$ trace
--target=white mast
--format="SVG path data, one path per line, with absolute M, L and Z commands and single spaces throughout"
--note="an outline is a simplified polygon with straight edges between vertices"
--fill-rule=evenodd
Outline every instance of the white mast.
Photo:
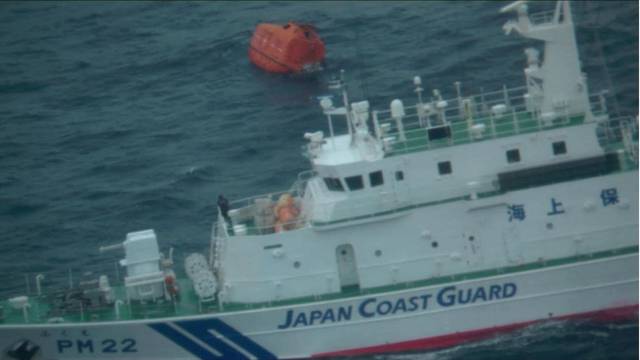
M 501 9 L 501 13 L 515 11 L 519 14 L 517 21 L 510 20 L 502 27 L 508 36 L 514 28 L 520 34 L 525 37 L 544 41 L 544 59 L 543 64 L 539 66 L 538 52 L 533 49 L 526 49 L 529 64 L 525 71 L 531 110 L 541 113 L 545 117 L 553 117 L 572 114 L 584 114 L 591 118 L 591 113 L 588 98 L 588 91 L 584 75 L 581 71 L 569 2 L 565 0 L 557 2 L 555 11 L 551 12 L 528 15 L 526 1 L 517 1 Z

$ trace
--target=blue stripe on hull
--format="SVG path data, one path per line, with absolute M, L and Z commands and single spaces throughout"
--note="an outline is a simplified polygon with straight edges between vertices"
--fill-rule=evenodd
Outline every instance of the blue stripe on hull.
M 275 355 L 265 349 L 227 324 L 218 319 L 211 319 L 210 322 L 214 323 L 216 327 L 215 329 L 222 334 L 227 338 L 248 352 L 254 355 L 259 359 L 265 359 L 269 360 L 278 358 Z
M 239 351 L 217 336 L 211 333 L 210 330 L 214 330 L 229 342 L 233 343 L 239 348 L 259 359 L 277 359 L 276 356 L 235 329 L 219 319 L 207 319 L 205 320 L 190 320 L 178 321 L 173 323 L 193 336 L 217 351 L 221 356 L 216 355 L 180 332 L 173 328 L 168 323 L 160 323 L 150 324 L 149 326 L 172 341 L 200 359 L 247 359 L 247 356 Z
M 245 355 L 229 345 L 214 335 L 209 330 L 211 329 L 216 330 L 218 329 L 211 325 L 211 320 L 202 321 L 195 320 L 191 321 L 184 321 L 176 322 L 175 324 L 182 328 L 198 339 L 207 344 L 222 354 L 222 358 L 229 359 L 249 359 Z
M 158 323 L 156 324 L 150 324 L 149 326 L 175 343 L 180 346 L 194 355 L 199 359 L 203 360 L 207 360 L 222 359 L 209 351 L 203 348 L 176 330 L 172 328 L 166 323 Z

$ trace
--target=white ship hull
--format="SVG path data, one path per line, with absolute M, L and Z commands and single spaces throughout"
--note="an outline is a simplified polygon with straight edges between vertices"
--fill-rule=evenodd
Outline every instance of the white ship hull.
M 637 248 L 622 250 L 622 256 L 612 252 L 596 254 L 594 260 L 568 259 L 565 264 L 554 266 L 539 264 L 539 268 L 500 275 L 368 296 L 290 306 L 179 318 L 103 323 L 4 326 L 0 328 L 0 347 L 5 355 L 17 343 L 27 340 L 40 348 L 32 359 L 205 359 L 228 358 L 294 358 L 330 355 L 348 355 L 442 347 L 525 326 L 531 323 L 551 318 L 606 316 L 637 317 L 638 291 L 638 257 Z
M 329 122 L 330 136 L 325 139 L 322 132 L 304 134 L 313 171 L 302 174 L 288 192 L 262 195 L 236 202 L 233 209 L 222 195 L 218 200 L 219 213 L 210 244 L 209 261 L 201 254 L 190 254 L 183 263 L 187 278 L 180 284 L 175 275 L 173 257 L 161 255 L 154 230 L 131 232 L 123 243 L 100 247 L 101 251 L 124 249 L 125 282 L 114 291 L 106 274 L 73 285 L 70 271 L 68 293 L 42 294 L 43 273 L 35 276 L 37 291 L 24 294 L 0 303 L 0 360 L 73 359 L 260 359 L 346 356 L 445 347 L 524 327 L 538 321 L 575 318 L 638 319 L 638 163 L 637 122 L 608 118 L 603 92 L 592 103 L 579 62 L 569 2 L 559 1 L 554 12 L 529 17 L 523 1 L 504 7 L 501 12 L 517 11 L 519 20 L 506 22 L 504 30 L 545 42 L 544 63 L 535 49 L 527 50 L 526 87 L 463 98 L 457 81 L 457 98 L 445 100 L 436 88 L 430 102 L 423 103 L 420 77 L 413 78 L 419 103 L 405 108 L 400 98 L 392 100 L 389 111 L 369 111 L 368 100 L 350 104 L 343 76 L 331 86 L 342 91 L 343 107 L 335 107 L 329 97 L 319 102 Z M 331 116 L 345 116 L 349 134 L 334 135 Z M 137 305 L 149 311 L 132 311 Z

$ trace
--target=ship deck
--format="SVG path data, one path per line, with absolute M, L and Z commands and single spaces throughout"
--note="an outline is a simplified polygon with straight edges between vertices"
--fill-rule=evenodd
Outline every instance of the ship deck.
M 30 296 L 30 305 L 27 322 L 22 311 L 12 308 L 8 301 L 1 302 L 0 305 L 3 309 L 4 318 L 0 320 L 0 324 L 14 324 L 60 322 L 71 323 L 100 322 L 108 321 L 141 319 L 186 316 L 217 311 L 217 307 L 214 307 L 215 303 L 209 303 L 200 305 L 195 292 L 191 290 L 182 291 L 178 301 L 162 300 L 143 303 L 138 302 L 124 303 L 119 306 L 119 311 L 114 310 L 116 305 L 91 306 L 62 310 L 57 307 L 53 298 L 63 294 L 70 289 L 63 289 L 39 296 L 35 294 Z M 124 286 L 114 286 L 113 290 L 115 299 L 126 302 L 126 295 Z M 187 279 L 181 279 L 177 281 L 181 289 L 191 289 L 191 282 Z
M 429 102 L 420 103 L 404 108 L 405 114 L 401 119 L 393 118 L 390 110 L 373 111 L 373 118 L 376 136 L 384 145 L 386 156 L 395 156 L 410 153 L 466 144 L 529 133 L 540 132 L 565 127 L 569 127 L 595 121 L 608 120 L 606 94 L 602 92 L 591 94 L 588 98 L 590 113 L 569 113 L 567 109 L 556 112 L 544 114 L 532 110 L 533 106 L 528 102 L 527 87 L 505 88 L 501 90 L 465 97 L 450 98 L 445 101 L 433 99 Z M 428 107 L 431 110 L 420 110 Z M 402 128 L 399 127 L 399 120 L 402 124 Z M 444 107 L 437 106 L 444 103 Z
M 475 125 L 485 126 L 484 135 L 476 136 L 470 131 L 466 120 L 456 119 L 450 122 L 450 137 L 430 140 L 428 134 L 428 129 L 421 126 L 416 122 L 408 124 L 405 128 L 406 141 L 400 141 L 396 138 L 391 148 L 387 153 L 387 156 L 395 156 L 415 152 L 453 146 L 529 133 L 579 125 L 584 124 L 586 117 L 582 115 L 577 115 L 556 119 L 552 123 L 544 125 L 530 112 L 510 113 L 495 119 L 488 116 L 472 120 Z M 391 124 L 390 119 L 381 123 Z
M 271 302 L 257 303 L 226 303 L 222 306 L 215 302 L 200 305 L 189 280 L 183 279 L 178 281 L 182 291 L 178 301 L 162 301 L 125 304 L 121 305 L 118 314 L 113 305 L 70 310 L 62 314 L 54 309 L 50 302 L 51 298 L 56 293 L 49 293 L 41 296 L 33 295 L 29 297 L 29 306 L 28 321 L 25 321 L 23 310 L 13 309 L 7 301 L 0 302 L 4 314 L 0 321 L 0 326 L 23 324 L 41 324 L 54 322 L 75 323 L 90 323 L 169 318 L 237 311 L 251 310 L 281 306 L 289 306 L 324 301 L 346 299 L 359 296 L 380 294 L 393 291 L 406 290 L 434 285 L 440 285 L 460 281 L 478 279 L 551 267 L 637 253 L 638 246 L 629 247 L 556 259 L 541 260 L 531 263 L 483 270 L 466 273 L 436 277 L 415 281 L 367 289 L 360 289 L 356 287 L 346 288 L 340 293 L 329 294 Z M 115 286 L 114 291 L 116 299 L 125 300 L 125 287 Z

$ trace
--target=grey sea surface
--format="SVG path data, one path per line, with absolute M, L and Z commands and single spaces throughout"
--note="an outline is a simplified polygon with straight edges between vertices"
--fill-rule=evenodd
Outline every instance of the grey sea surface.
M 446 97 L 455 96 L 454 81 L 460 81 L 465 95 L 524 84 L 525 47 L 537 44 L 503 34 L 501 27 L 510 16 L 497 13 L 506 2 L 482 1 L 456 2 L 59 2 L 11 2 L 0 4 L 0 295 L 19 295 L 24 287 L 24 274 L 87 268 L 104 258 L 97 247 L 122 241 L 127 232 L 155 228 L 162 248 L 175 247 L 177 257 L 207 248 L 219 192 L 232 199 L 287 189 L 298 173 L 309 168 L 308 160 L 300 155 L 304 132 L 325 130 L 326 123 L 316 98 L 327 93 L 327 82 L 344 68 L 353 100 L 369 99 L 374 109 L 385 109 L 394 97 L 414 101 L 412 77 L 420 74 L 427 90 L 439 88 Z M 638 357 L 638 324 L 605 324 L 553 322 L 485 341 L 441 351 L 375 356 L 379 359 L 633 359 Z M 612 113 L 634 115 L 638 110 L 638 2 L 631 1 L 574 2 L 573 8 L 582 63 L 592 92 L 608 88 L 615 99 L 610 105 Z M 253 30 L 259 22 L 285 22 L 291 20 L 313 23 L 327 46 L 326 70 L 309 78 L 267 74 L 248 63 L 247 48 Z M 547 9 L 553 4 L 534 2 L 530 9 Z

